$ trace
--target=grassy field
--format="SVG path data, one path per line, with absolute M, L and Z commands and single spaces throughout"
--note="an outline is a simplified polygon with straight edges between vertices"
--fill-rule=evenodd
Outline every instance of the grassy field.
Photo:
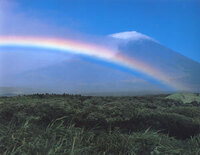
M 63 94 L 63 95 L 36 94 L 36 95 L 5 97 L 0 97 L 0 154 L 6 155 L 9 154 L 46 155 L 69 154 L 71 155 L 82 154 L 139 154 L 144 155 L 149 154 L 153 155 L 162 154 L 175 154 L 196 155 L 200 154 L 200 103 L 196 101 L 185 103 L 180 100 L 171 99 L 166 95 L 131 97 L 95 97 Z

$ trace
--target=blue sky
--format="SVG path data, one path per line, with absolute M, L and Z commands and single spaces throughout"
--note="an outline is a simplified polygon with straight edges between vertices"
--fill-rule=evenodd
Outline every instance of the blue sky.
M 133 30 L 144 34 L 150 36 L 169 48 L 181 53 L 199 62 L 200 62 L 200 43 L 199 45 L 200 37 L 200 16 L 199 18 L 200 10 L 200 1 L 196 0 L 153 0 L 149 1 L 145 0 L 83 0 L 42 0 L 8 0 L 8 2 L 15 4 L 14 11 L 20 14 L 24 14 L 28 18 L 39 19 L 42 23 L 51 25 L 58 29 L 66 29 L 71 32 L 93 35 L 102 36 L 114 33 Z

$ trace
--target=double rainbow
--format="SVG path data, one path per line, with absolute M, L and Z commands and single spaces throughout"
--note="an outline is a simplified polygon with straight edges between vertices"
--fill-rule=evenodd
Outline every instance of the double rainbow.
M 147 75 L 172 88 L 179 89 L 181 89 L 180 86 L 170 81 L 170 77 L 152 67 L 148 64 L 146 64 L 143 62 L 134 58 L 131 58 L 116 51 L 105 47 L 87 43 L 72 40 L 62 39 L 55 39 L 36 37 L 31 37 L 11 36 L 0 36 L 0 47 L 20 47 L 39 48 L 48 49 L 58 51 L 70 53 L 92 57 L 96 59 L 100 59 L 104 61 L 122 66 L 127 68 Z

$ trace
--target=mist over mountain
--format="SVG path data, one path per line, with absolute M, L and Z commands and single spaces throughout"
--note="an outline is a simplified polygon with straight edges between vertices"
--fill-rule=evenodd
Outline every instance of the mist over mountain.
M 23 74 L 19 74 L 15 75 L 15 79 L 11 78 L 10 81 L 15 84 L 15 87 L 19 87 L 19 86 L 32 88 L 37 89 L 43 92 L 56 93 L 70 93 L 93 94 L 104 94 L 108 93 L 113 94 L 120 94 L 124 92 L 131 94 L 141 93 L 144 91 L 148 93 L 152 91 L 152 92 L 156 91 L 157 92 L 161 91 L 162 89 L 155 85 L 149 82 L 127 73 L 116 69 L 111 68 L 107 66 L 103 66 L 100 64 L 95 64 L 94 62 L 90 62 L 82 58 L 78 57 L 79 58 L 74 58 L 68 61 L 63 62 L 46 67 L 25 72 Z
M 39 90 L 35 90 L 35 91 L 29 88 L 23 88 L 17 87 L 19 88 L 15 87 L 0 87 L 0 97 L 3 96 L 14 96 L 27 94 L 40 93 L 40 92 L 37 91 Z

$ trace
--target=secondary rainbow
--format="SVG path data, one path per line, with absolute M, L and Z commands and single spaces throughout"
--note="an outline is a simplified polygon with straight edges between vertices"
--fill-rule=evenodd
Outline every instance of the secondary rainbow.
M 13 47 L 11 46 L 18 47 L 23 47 L 40 48 L 49 49 L 57 51 L 65 52 L 70 53 L 81 55 L 84 55 L 98 59 L 99 59 L 112 63 L 126 67 L 132 70 L 138 71 L 147 75 L 159 81 L 160 82 L 169 86 L 176 89 L 182 89 L 181 86 L 171 82 L 169 77 L 163 73 L 158 70 L 155 69 L 151 66 L 150 65 L 138 60 L 119 53 L 119 52 L 112 49 L 94 44 L 87 43 L 74 40 L 61 39 L 36 37 L 13 36 L 12 36 L 0 36 L 0 47 Z

